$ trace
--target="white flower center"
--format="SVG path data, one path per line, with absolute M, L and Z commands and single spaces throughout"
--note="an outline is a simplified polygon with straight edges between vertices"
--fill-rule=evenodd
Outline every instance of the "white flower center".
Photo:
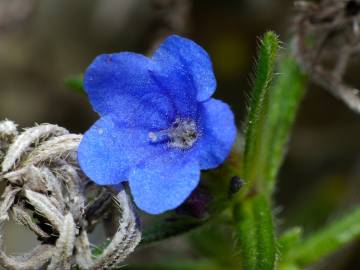
M 162 141 L 167 141 L 170 146 L 182 149 L 186 149 L 190 148 L 196 141 L 199 135 L 196 124 L 193 120 L 187 119 L 182 119 L 178 118 L 172 125 L 171 127 L 165 130 L 162 130 L 158 132 L 149 132 L 149 136 L 150 140 L 154 143 Z

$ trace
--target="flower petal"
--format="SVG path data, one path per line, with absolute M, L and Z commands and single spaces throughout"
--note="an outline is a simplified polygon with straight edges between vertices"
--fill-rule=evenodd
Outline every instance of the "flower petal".
M 209 169 L 217 167 L 226 159 L 230 152 L 236 137 L 236 127 L 234 121 L 234 116 L 229 106 L 225 103 L 216 99 L 211 99 L 203 103 L 201 111 L 202 119 L 200 120 L 202 123 L 202 134 L 197 145 L 197 149 L 200 153 L 200 169 Z
M 194 42 L 188 39 L 175 35 L 169 36 L 155 52 L 152 59 L 164 68 L 168 74 L 169 74 L 173 77 L 179 74 L 187 73 L 190 77 L 192 83 L 196 90 L 196 97 L 198 101 L 204 101 L 211 97 L 216 88 L 216 80 L 214 75 L 211 61 L 206 51 Z
M 199 110 L 198 102 L 196 99 L 196 90 L 191 82 L 191 78 L 190 78 L 188 73 L 181 72 L 176 70 L 169 73 L 164 66 L 157 65 L 152 72 L 152 76 L 153 80 L 157 83 L 160 89 L 162 89 L 164 95 L 165 95 L 172 101 L 175 114 L 178 118 L 196 118 L 198 115 L 198 108 Z
M 150 157 L 161 151 L 161 147 L 150 144 L 147 130 L 136 128 L 122 128 L 113 120 L 111 116 L 107 116 L 98 120 L 84 135 L 78 149 L 78 160 L 81 167 L 85 174 L 96 183 L 100 185 L 112 185 L 117 184 L 128 179 L 129 171 L 135 165 L 142 160 Z
M 148 213 L 153 214 L 159 214 L 171 209 L 178 207 L 191 193 L 199 183 L 200 173 L 199 165 L 195 155 L 187 155 L 180 151 L 173 151 L 164 155 L 155 156 L 143 163 L 143 165 L 136 168 L 132 173 L 129 181 L 131 192 L 138 207 Z
M 163 118 L 170 118 L 170 122 L 174 120 L 174 105 L 172 100 L 163 93 L 162 89 L 159 89 L 159 85 L 152 79 L 151 72 L 153 68 L 153 62 L 148 58 L 142 55 L 126 52 L 111 54 L 104 54 L 97 57 L 87 69 L 84 78 L 84 85 L 95 111 L 103 116 L 111 113 L 122 116 L 125 111 L 134 114 L 138 113 L 141 116 L 144 112 L 148 115 L 155 115 L 156 119 Z M 143 118 L 144 122 L 148 122 L 148 119 Z

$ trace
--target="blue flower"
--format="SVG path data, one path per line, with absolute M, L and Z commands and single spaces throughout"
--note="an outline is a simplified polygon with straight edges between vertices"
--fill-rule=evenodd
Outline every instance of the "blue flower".
M 94 60 L 85 73 L 84 85 L 93 108 L 102 117 L 85 133 L 78 150 L 79 165 L 91 180 L 100 185 L 115 185 L 129 180 L 129 186 L 135 202 L 139 208 L 149 213 L 156 214 L 175 208 L 181 204 L 197 186 L 200 178 L 200 171 L 217 167 L 226 159 L 232 147 L 236 134 L 233 114 L 228 105 L 211 97 L 217 86 L 208 54 L 199 46 L 188 39 L 173 35 L 166 39 L 150 58 L 138 54 L 127 52 L 100 55 Z

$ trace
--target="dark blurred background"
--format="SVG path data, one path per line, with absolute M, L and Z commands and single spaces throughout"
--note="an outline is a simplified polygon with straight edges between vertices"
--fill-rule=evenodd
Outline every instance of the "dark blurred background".
M 212 58 L 218 82 L 216 96 L 228 102 L 236 113 L 238 125 L 240 132 L 248 100 L 251 78 L 259 38 L 267 29 L 276 31 L 286 47 L 291 36 L 292 22 L 294 18 L 293 1 L 289 0 L 195 0 L 60 0 L 0 0 L 0 119 L 8 118 L 25 127 L 44 122 L 54 123 L 63 126 L 76 133 L 83 133 L 97 118 L 85 96 L 66 87 L 63 81 L 69 76 L 82 72 L 98 53 L 128 50 L 147 54 L 169 33 L 176 32 L 192 38 L 206 49 Z M 279 219 L 279 231 L 294 225 L 303 225 L 306 234 L 322 226 L 343 213 L 360 200 L 360 126 L 359 117 L 342 103 L 322 89 L 310 85 L 300 110 L 289 147 L 289 152 L 281 172 L 275 199 L 277 207 L 276 212 Z M 202 256 L 190 248 L 186 236 L 168 241 L 161 245 L 140 250 L 135 257 L 137 263 L 161 260 L 164 256 L 191 257 Z M 358 256 L 359 243 L 352 246 L 317 266 L 316 269 L 360 269 Z M 360 78 L 356 71 L 347 76 L 355 86 L 360 87 Z

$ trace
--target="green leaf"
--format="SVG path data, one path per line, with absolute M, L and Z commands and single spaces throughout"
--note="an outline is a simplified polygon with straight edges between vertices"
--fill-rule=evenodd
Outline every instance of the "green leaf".
M 85 91 L 83 85 L 83 75 L 81 74 L 77 74 L 79 75 L 76 75 L 69 77 L 65 79 L 65 85 L 72 90 L 76 92 L 83 93 L 84 95 Z
M 360 207 L 354 209 L 342 218 L 334 221 L 321 230 L 308 237 L 296 245 L 295 244 L 282 260 L 285 264 L 290 263 L 294 264 L 303 269 L 308 266 L 319 261 L 325 257 L 342 248 L 346 245 L 357 239 L 360 239 Z
M 92 249 L 92 256 L 94 256 L 96 258 L 102 255 L 102 254 L 108 245 L 110 241 L 106 241 L 101 244 L 97 246 L 94 246 Z
M 293 264 L 283 264 L 279 266 L 279 270 L 301 270 L 300 268 Z
M 264 36 L 260 44 L 259 51 L 258 61 L 256 69 L 256 76 L 253 88 L 251 92 L 251 99 L 245 129 L 245 141 L 243 178 L 248 182 L 256 180 L 257 174 L 257 160 L 259 159 L 261 138 L 262 126 L 264 121 L 269 89 L 274 75 L 274 70 L 276 61 L 276 57 L 279 45 L 279 41 L 277 35 L 272 32 L 267 32 Z
M 138 266 L 127 266 L 119 268 L 117 269 L 126 270 L 222 270 L 223 268 L 217 265 L 210 261 L 203 260 L 199 260 L 195 262 L 187 261 L 185 261 L 181 260 L 183 261 L 178 261 L 169 263 L 165 263 L 157 265 L 150 266 L 146 265 Z
M 215 262 L 223 267 L 222 269 L 237 269 L 239 266 L 238 260 L 233 259 L 239 255 L 234 248 L 232 231 L 232 227 L 223 224 L 220 219 L 218 219 L 208 224 L 203 226 L 197 230 L 189 234 L 189 238 L 193 247 L 195 248 L 197 253 L 204 257 L 209 258 Z
M 264 168 L 260 168 L 265 183 L 272 192 L 276 178 L 286 152 L 286 145 L 288 141 L 290 132 L 298 110 L 299 105 L 305 92 L 305 77 L 301 72 L 297 63 L 292 57 L 288 56 L 281 61 L 279 72 L 280 73 L 271 90 L 268 104 L 266 121 L 261 132 L 261 160 L 260 164 Z
M 282 255 L 288 252 L 294 245 L 299 243 L 300 242 L 303 231 L 301 227 L 295 227 L 288 230 L 283 233 L 282 234 L 278 241 L 278 245 L 280 250 L 281 255 Z
M 181 234 L 188 232 L 198 227 L 207 222 L 207 219 L 202 220 L 191 218 L 184 217 L 179 219 L 161 221 L 151 225 L 143 230 L 141 243 L 139 244 L 143 245 L 159 241 L 180 235 Z

